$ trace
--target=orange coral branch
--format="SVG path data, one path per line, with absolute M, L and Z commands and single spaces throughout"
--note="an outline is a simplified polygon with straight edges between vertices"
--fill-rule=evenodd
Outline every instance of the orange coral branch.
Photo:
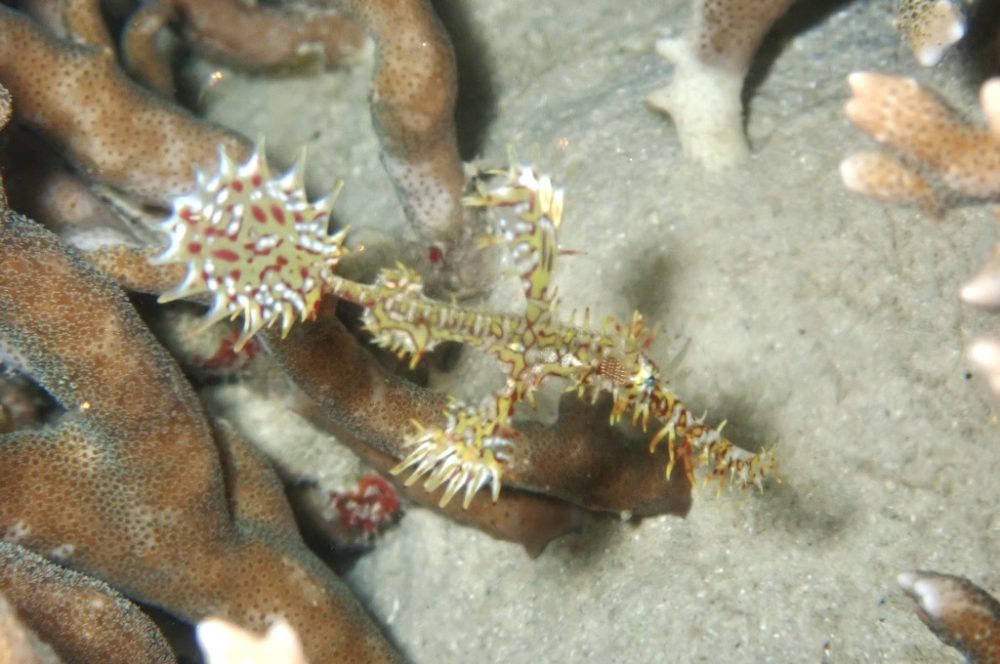
M 900 0 L 898 12 L 898 25 L 909 43 L 915 57 L 922 66 L 933 66 L 943 58 L 949 47 L 964 36 L 966 28 L 965 19 L 958 4 L 949 0 Z
M 457 501 L 440 508 L 439 503 L 444 487 L 430 493 L 420 486 L 406 486 L 399 477 L 389 476 L 397 490 L 411 502 L 444 514 L 456 522 L 476 528 L 496 538 L 521 544 L 532 558 L 540 555 L 549 542 L 580 527 L 586 520 L 586 514 L 579 507 L 549 496 L 516 489 L 505 490 L 495 504 L 486 494 L 477 494 L 466 509 Z M 390 455 L 371 446 L 364 440 L 337 426 L 330 416 L 303 392 L 296 400 L 295 408 L 315 425 L 334 434 L 339 442 L 346 444 L 359 456 L 381 473 L 386 475 L 398 463 L 402 455 Z M 346 341 L 347 346 L 338 346 L 340 357 L 368 356 L 352 338 Z M 364 357 L 364 362 L 371 362 L 370 357 Z
M 1000 144 L 990 129 L 968 123 L 944 100 L 912 79 L 869 72 L 855 72 L 847 78 L 853 95 L 845 107 L 848 118 L 877 141 L 895 151 L 900 157 L 875 157 L 869 154 L 854 155 L 841 163 L 841 173 L 846 186 L 860 193 L 899 202 L 915 202 L 931 212 L 942 210 L 950 203 L 962 200 L 996 200 L 1000 195 Z M 982 101 L 991 127 L 1000 124 L 1000 117 L 995 100 L 995 86 L 988 83 L 983 86 Z

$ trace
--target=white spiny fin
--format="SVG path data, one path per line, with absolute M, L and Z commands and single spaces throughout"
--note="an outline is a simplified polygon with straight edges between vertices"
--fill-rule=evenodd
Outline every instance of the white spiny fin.
M 303 145 L 297 157 L 289 168 L 278 181 L 279 186 L 283 189 L 290 191 L 304 191 L 305 184 L 304 175 L 307 156 L 307 147 Z
M 331 216 L 333 210 L 336 202 L 344 185 L 344 180 L 338 180 L 335 184 L 334 188 L 323 197 L 313 202 L 312 205 L 316 210 L 320 211 L 319 219 L 323 220 L 323 226 L 324 230 L 328 229 Z M 346 230 L 346 228 L 330 237 L 339 239 L 338 236 L 342 236 Z
M 424 486 L 427 491 L 433 492 L 451 477 L 459 468 L 461 464 L 455 456 L 451 456 L 442 460 L 439 464 L 439 466 L 427 480 Z
M 501 482 L 502 472 L 499 466 L 491 467 L 491 476 L 490 480 L 491 488 L 491 497 L 493 502 L 496 503 L 499 499 L 501 488 Z
M 247 343 L 253 338 L 253 334 L 246 334 L 246 332 L 242 332 L 233 345 L 233 351 L 237 353 L 241 352 L 244 348 Z
M 405 482 L 404 485 L 408 487 L 413 485 L 420 481 L 422 477 L 436 467 L 436 458 L 432 455 L 429 449 L 426 454 L 421 458 L 419 463 Z
M 244 322 L 243 329 L 243 334 L 248 338 L 254 336 L 266 326 L 268 322 L 261 307 L 253 303 L 243 309 L 243 318 Z
M 286 338 L 293 326 L 297 318 L 296 313 L 292 305 L 287 301 L 282 304 L 282 312 L 281 317 L 282 321 L 281 326 L 281 337 Z M 305 320 L 308 314 L 304 309 L 301 313 L 301 320 Z
M 206 177 L 201 184 L 207 185 L 213 179 L 231 179 L 237 171 L 234 163 L 226 151 L 225 146 L 220 143 L 218 148 L 219 162 L 219 166 L 217 172 L 210 178 Z
M 438 503 L 439 508 L 445 508 L 459 490 L 460 490 L 467 480 L 467 471 L 463 468 L 458 468 L 452 475 L 445 491 Z
M 229 301 L 225 298 L 221 296 L 216 296 L 210 309 L 198 323 L 195 329 L 195 334 L 200 334 L 217 323 L 228 318 L 230 319 L 240 312 L 232 312 L 229 308 Z
M 468 509 L 477 492 L 488 482 L 492 472 L 486 465 L 479 465 L 471 479 L 466 484 L 462 504 L 464 509 Z
M 201 278 L 200 271 L 196 265 L 192 263 L 189 266 L 184 279 L 178 286 L 160 295 L 157 301 L 160 303 L 166 303 L 185 298 L 201 293 L 206 292 L 208 289 Z
M 268 323 L 263 316 L 259 307 L 250 307 L 243 310 L 243 327 L 240 335 L 233 347 L 234 351 L 240 352 L 248 341 L 264 328 Z
M 262 135 L 257 141 L 249 159 L 236 170 L 236 175 L 240 178 L 255 174 L 259 174 L 264 181 L 271 180 L 270 170 L 265 151 L 265 141 Z
M 208 176 L 197 164 L 194 168 L 195 174 L 196 191 L 201 191 L 208 180 Z M 182 200 L 189 197 L 193 197 L 193 195 L 187 195 L 179 198 L 178 200 Z M 223 149 L 220 144 L 220 151 L 224 151 Z

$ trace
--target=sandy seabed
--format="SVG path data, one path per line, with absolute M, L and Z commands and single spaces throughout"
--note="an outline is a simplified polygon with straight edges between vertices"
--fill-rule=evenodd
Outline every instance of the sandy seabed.
M 754 155 L 748 164 L 725 174 L 709 174 L 684 161 L 670 120 L 645 108 L 643 97 L 666 82 L 670 69 L 653 51 L 654 40 L 685 25 L 687 2 L 477 0 L 452 7 L 459 51 L 481 96 L 467 108 L 483 163 L 503 165 L 510 144 L 558 179 L 568 191 L 562 245 L 585 253 L 561 259 L 555 275 L 565 312 L 589 306 L 597 321 L 609 313 L 624 319 L 637 307 L 662 331 L 650 354 L 663 366 L 685 349 L 672 381 L 682 399 L 750 448 L 777 443 L 783 482 L 764 491 L 723 495 L 699 489 L 688 518 L 657 517 L 635 524 L 609 520 L 552 543 L 541 558 L 415 507 L 346 578 L 411 662 L 907 662 L 960 661 L 922 626 L 894 581 L 900 571 L 923 568 L 966 575 L 987 589 L 1000 592 L 1000 519 L 1000 449 L 996 406 L 982 382 L 969 376 L 963 352 L 973 337 L 997 330 L 1000 319 L 960 304 L 956 292 L 987 256 L 997 234 L 987 208 L 966 208 L 935 222 L 918 212 L 852 196 L 839 182 L 838 162 L 852 152 L 876 147 L 843 116 L 847 74 L 860 69 L 914 75 L 977 119 L 975 66 L 962 48 L 935 69 L 921 70 L 895 33 L 891 2 L 813 2 L 826 10 L 809 20 L 797 9 L 752 94 L 748 128 Z M 273 152 L 289 158 L 301 143 L 310 147 L 309 180 L 318 191 L 339 177 L 347 181 L 336 219 L 355 228 L 390 234 L 403 227 L 401 213 L 380 164 L 366 111 L 370 61 L 348 71 L 285 80 L 233 77 L 204 93 L 209 116 L 252 135 L 265 134 Z

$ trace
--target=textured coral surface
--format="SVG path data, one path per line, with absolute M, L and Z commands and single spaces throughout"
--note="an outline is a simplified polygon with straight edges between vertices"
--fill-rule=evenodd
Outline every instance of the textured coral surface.
M 983 384 L 968 378 L 961 354 L 970 338 L 994 326 L 989 316 L 960 305 L 956 292 L 990 251 L 994 231 L 983 210 L 953 209 L 942 222 L 931 223 L 919 211 L 888 206 L 844 192 L 836 167 L 847 154 L 873 146 L 843 115 L 849 72 L 872 69 L 919 77 L 966 112 L 975 114 L 978 81 L 967 80 L 958 52 L 930 71 L 918 66 L 894 29 L 892 3 L 831 3 L 780 51 L 750 102 L 748 131 L 755 154 L 747 169 L 712 177 L 683 161 L 671 126 L 642 106 L 644 96 L 663 83 L 663 62 L 652 49 L 660 27 L 681 31 L 688 2 L 647 3 L 486 1 L 465 4 L 464 31 L 474 33 L 473 52 L 484 58 L 498 101 L 496 120 L 484 129 L 487 161 L 502 163 L 509 143 L 564 181 L 568 195 L 562 244 L 584 253 L 561 259 L 556 279 L 565 310 L 589 307 L 597 320 L 608 312 L 622 318 L 637 306 L 663 331 L 651 354 L 663 367 L 683 351 L 674 377 L 691 408 L 728 420 L 727 434 L 749 444 L 778 444 L 784 483 L 769 492 L 714 498 L 714 491 L 697 491 L 689 517 L 601 523 L 552 544 L 540 558 L 413 508 L 347 578 L 414 662 L 659 661 L 665 652 L 687 661 L 834 661 L 959 661 L 912 615 L 912 604 L 894 584 L 899 570 L 929 568 L 972 576 L 985 587 L 1000 588 L 1000 531 L 990 506 L 998 503 L 995 404 Z M 313 141 L 311 180 L 320 192 L 338 175 L 347 179 L 337 215 L 355 231 L 395 232 L 406 226 L 368 131 L 367 72 L 362 68 L 317 79 L 262 82 L 235 77 L 209 94 L 211 117 L 235 124 L 251 135 L 264 130 L 274 151 L 291 156 L 301 143 Z M 517 284 L 511 279 L 494 296 L 497 307 L 518 301 Z M 486 363 L 469 368 L 469 394 L 482 393 Z
M 934 224 L 919 212 L 854 197 L 843 189 L 836 168 L 843 156 L 872 146 L 843 116 L 849 71 L 876 70 L 918 76 L 963 111 L 974 111 L 976 89 L 958 49 L 935 71 L 920 71 L 894 32 L 891 3 L 800 2 L 792 9 L 751 99 L 748 129 L 753 155 L 749 167 L 714 176 L 682 161 L 676 135 L 641 99 L 662 83 L 663 61 L 652 49 L 660 27 L 682 31 L 690 2 L 480 0 L 454 4 L 448 17 L 466 81 L 494 106 L 463 105 L 462 136 L 478 138 L 486 162 L 501 165 L 511 144 L 568 188 L 563 245 L 578 252 L 560 259 L 555 278 L 566 311 L 589 308 L 595 320 L 640 308 L 662 332 L 649 354 L 668 370 L 691 409 L 728 419 L 726 434 L 749 446 L 778 445 L 784 483 L 766 492 L 713 497 L 715 491 L 697 489 L 688 518 L 606 519 L 551 544 L 541 558 L 415 507 L 349 572 L 348 581 L 410 662 L 661 661 L 667 652 L 680 661 L 936 661 L 955 656 L 922 627 L 893 578 L 902 569 L 936 569 L 966 574 L 989 588 L 1000 588 L 998 572 L 996 404 L 966 369 L 961 350 L 996 320 L 960 305 L 955 293 L 994 243 L 994 230 L 982 209 L 954 209 Z M 381 166 L 367 106 L 372 60 L 351 70 L 270 80 L 226 73 L 205 80 L 193 69 L 208 115 L 251 136 L 266 134 L 276 163 L 286 163 L 302 144 L 311 146 L 308 180 L 318 193 L 340 176 L 348 182 L 335 216 L 376 253 L 408 232 L 397 198 Z M 286 410 L 287 385 L 247 398 L 249 382 L 221 384 L 209 395 L 214 405 L 226 403 L 237 427 L 311 472 L 321 483 L 347 462 L 302 443 L 328 440 Z M 163 472 L 123 473 L 155 500 L 157 491 L 216 481 L 207 425 L 190 412 L 159 430 L 174 433 L 194 428 L 187 462 L 202 473 L 182 472 L 178 453 L 150 438 L 126 449 L 150 452 Z M 209 580 L 159 584 L 175 595 L 213 593 L 222 584 L 253 600 L 270 596 L 259 583 L 244 591 L 257 563 L 235 561 Z M 465 357 L 451 375 L 430 369 L 432 384 L 468 398 L 496 388 L 490 364 Z M 76 144 L 77 163 L 107 172 L 153 201 L 182 185 L 158 172 L 118 171 L 87 160 L 88 146 Z M 89 504 L 71 489 L 82 476 L 70 470 L 53 514 L 66 531 L 86 523 Z M 15 54 L 44 65 L 51 52 L 34 33 L 5 19 Z M 82 51 L 67 64 L 86 64 L 79 79 L 127 87 L 98 56 Z M 138 397 L 120 405 L 130 427 L 153 428 L 167 415 Z M 96 550 L 83 538 L 41 537 L 36 526 L 35 542 L 57 553 L 73 542 L 78 563 Z M 117 110 L 113 117 L 147 130 L 134 144 L 149 148 L 163 123 Z M 43 77 L 10 82 L 38 113 L 47 113 L 53 98 L 31 94 Z M 521 301 L 514 278 L 499 284 L 488 306 L 503 309 Z M 44 309 L 54 295 L 26 301 L 19 289 L 6 315 Z M 145 514 L 107 521 L 145 542 Z M 140 354 L 134 384 L 166 379 Z M 222 524 L 223 543 L 248 537 L 239 519 Z M 370 374 L 371 387 L 351 396 L 360 404 L 377 402 L 383 392 Z M 117 409 L 98 398 L 76 427 Z M 539 418 L 553 417 L 558 391 L 540 397 Z M 123 539 L 108 545 L 128 570 L 144 562 L 120 551 Z M 179 569 L 200 571 L 183 550 L 169 547 Z M 106 102 L 77 109 L 88 123 L 107 110 Z M 233 500 L 240 517 L 257 502 L 238 490 Z M 226 503 L 218 485 L 197 507 Z M 187 387 L 178 387 L 184 412 L 197 410 Z M 64 328 L 97 317 L 94 304 Z M 91 360 L 97 348 L 63 342 Z M 598 477 L 570 475 L 560 479 L 585 485 Z M 182 528 L 211 534 L 186 516 Z M 213 141 L 194 141 L 213 158 Z M 132 366 L 124 352 L 108 363 Z M 657 476 L 663 465 L 643 452 Z M 294 585 L 276 584 L 298 600 Z M 39 514 L 51 501 L 28 505 Z

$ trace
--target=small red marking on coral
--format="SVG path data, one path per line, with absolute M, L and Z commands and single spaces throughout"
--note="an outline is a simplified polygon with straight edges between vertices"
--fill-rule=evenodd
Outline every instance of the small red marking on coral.
M 296 222 L 302 222 L 303 220 L 303 216 L 299 211 L 298 213 L 297 211 L 293 213 L 293 217 Z
M 243 183 L 237 180 L 232 182 L 232 187 L 235 191 L 239 192 L 243 192 L 244 187 Z
M 234 280 L 239 280 L 241 276 L 241 270 L 237 269 L 233 269 L 230 273 L 231 278 Z
M 351 531 L 361 531 L 366 534 L 373 535 L 382 528 L 398 518 L 400 511 L 400 501 L 395 488 L 381 476 L 372 474 L 364 476 L 360 481 L 357 490 L 331 495 L 332 506 L 337 510 L 340 525 L 343 529 Z
M 201 252 L 202 247 L 201 243 L 197 242 L 190 242 L 188 245 L 188 251 L 193 254 L 197 254 Z
M 431 245 L 428 250 L 428 260 L 435 265 L 440 265 L 444 260 L 445 255 L 443 249 L 438 245 Z
M 265 223 L 267 219 L 265 211 L 259 207 L 255 205 L 251 206 L 251 213 L 256 220 L 261 223 Z
M 216 249 L 211 252 L 212 257 L 229 262 L 238 262 L 241 255 L 234 251 L 227 249 Z
M 203 368 L 212 370 L 227 369 L 237 369 L 243 367 L 261 351 L 262 347 L 257 339 L 251 339 L 245 344 L 240 352 L 235 351 L 235 345 L 240 336 L 240 330 L 234 327 L 227 336 L 221 342 L 217 351 L 211 357 L 199 362 Z
M 271 213 L 275 219 L 279 224 L 285 224 L 285 215 L 283 210 L 276 204 L 272 204 L 271 209 Z
M 251 183 L 255 188 L 259 188 L 264 180 L 260 174 L 254 174 L 251 179 Z

